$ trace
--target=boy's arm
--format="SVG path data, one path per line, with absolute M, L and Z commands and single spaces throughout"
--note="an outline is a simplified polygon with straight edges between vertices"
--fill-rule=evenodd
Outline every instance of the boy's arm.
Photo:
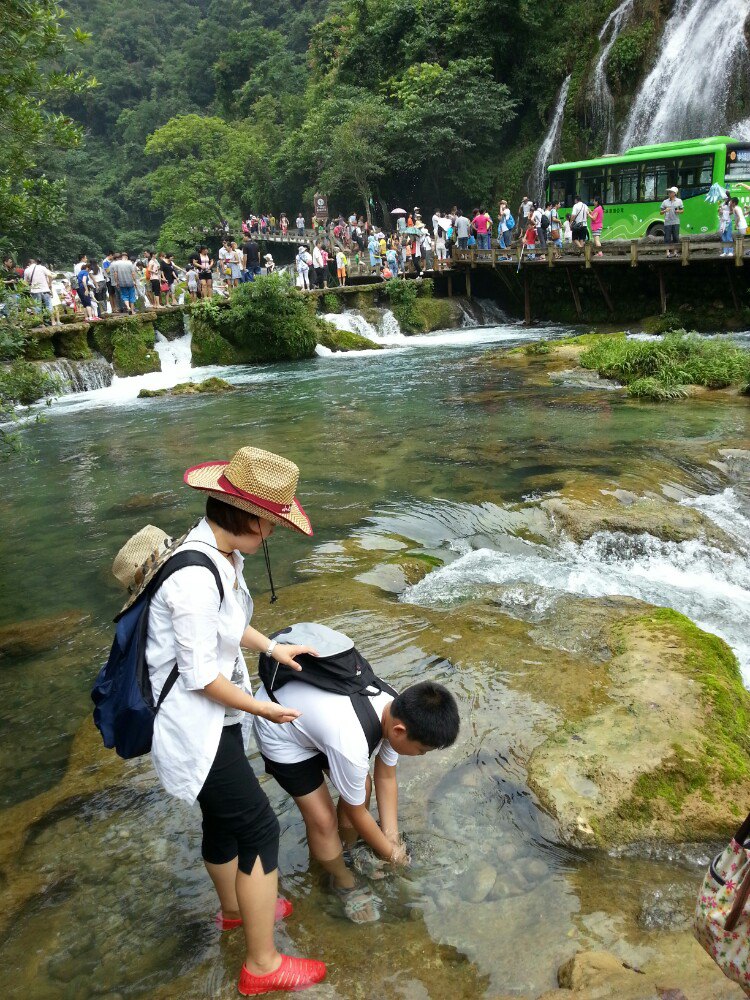
M 372 849 L 378 856 L 387 861 L 396 860 L 397 849 L 386 835 L 382 831 L 364 803 L 360 805 L 352 805 L 341 798 L 342 807 L 345 815 L 358 834 Z
M 374 779 L 375 792 L 381 829 L 394 848 L 399 843 L 398 822 L 398 788 L 396 766 L 387 765 L 379 756 L 375 758 Z

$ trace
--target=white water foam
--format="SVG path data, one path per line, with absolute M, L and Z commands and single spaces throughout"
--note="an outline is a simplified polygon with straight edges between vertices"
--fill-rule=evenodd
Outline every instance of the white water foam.
M 604 149 L 609 150 L 613 138 L 614 100 L 607 80 L 606 65 L 610 53 L 623 28 L 632 16 L 635 0 L 624 0 L 606 19 L 598 35 L 602 47 L 592 75 L 591 84 L 591 100 L 593 107 L 595 124 L 605 137 Z
M 724 639 L 736 653 L 746 686 L 750 684 L 750 521 L 734 490 L 729 489 L 717 495 L 699 497 L 682 502 L 703 512 L 737 542 L 737 550 L 728 553 L 701 539 L 678 543 L 661 541 L 648 534 L 632 536 L 617 532 L 599 532 L 581 544 L 565 539 L 556 546 L 523 542 L 520 552 L 517 543 L 508 551 L 485 547 L 470 550 L 467 542 L 455 541 L 449 546 L 460 558 L 430 574 L 403 594 L 400 600 L 420 605 L 446 605 L 471 596 L 480 587 L 488 585 L 514 586 L 525 585 L 548 599 L 562 593 L 591 597 L 628 596 L 682 612 L 703 629 Z M 526 589 L 523 600 L 530 600 Z
M 160 357 L 162 374 L 189 374 L 192 366 L 192 357 L 191 350 L 192 332 L 187 332 L 182 336 L 171 341 L 166 338 L 157 330 L 155 337 L 155 348 Z
M 546 169 L 558 150 L 565 107 L 571 80 L 570 73 L 563 83 L 558 95 L 554 114 L 547 133 L 535 159 L 529 179 L 529 193 L 532 200 L 543 201 Z
M 743 29 L 750 10 L 750 0 L 677 0 L 673 13 L 666 24 L 659 45 L 659 59 L 644 81 L 634 101 L 623 132 L 621 148 L 625 150 L 637 143 L 653 143 L 723 134 L 728 126 L 727 111 L 732 82 L 748 72 L 750 62 L 747 43 Z

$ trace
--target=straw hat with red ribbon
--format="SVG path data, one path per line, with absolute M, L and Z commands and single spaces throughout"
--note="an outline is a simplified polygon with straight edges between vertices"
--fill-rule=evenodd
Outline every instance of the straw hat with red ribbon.
M 184 482 L 193 488 L 207 493 L 217 499 L 263 518 L 277 525 L 290 528 L 308 536 L 313 534 L 309 519 L 296 498 L 299 470 L 294 463 L 276 454 L 254 447 L 243 447 L 238 450 L 230 461 L 217 461 L 205 462 L 190 468 L 184 474 Z

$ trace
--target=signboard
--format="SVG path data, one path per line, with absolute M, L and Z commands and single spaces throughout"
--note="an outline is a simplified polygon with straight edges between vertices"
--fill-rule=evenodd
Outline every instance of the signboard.
M 314 216 L 321 220 L 324 220 L 328 218 L 328 205 L 326 197 L 318 193 L 314 194 L 314 203 L 313 212 Z

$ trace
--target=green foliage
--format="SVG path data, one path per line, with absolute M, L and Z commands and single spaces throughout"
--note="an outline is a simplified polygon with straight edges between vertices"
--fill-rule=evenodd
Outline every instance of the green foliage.
M 606 70 L 610 83 L 617 89 L 626 89 L 631 90 L 639 79 L 646 59 L 655 43 L 655 23 L 649 19 L 633 29 L 623 31 L 613 44 L 607 59 Z
M 339 313 L 343 311 L 343 304 L 339 295 L 327 293 L 322 296 L 320 301 L 323 313 Z
M 666 335 L 659 341 L 632 341 L 622 338 L 602 338 L 584 351 L 579 360 L 582 367 L 597 371 L 603 377 L 616 380 L 629 387 L 631 395 L 643 398 L 666 400 L 684 397 L 686 385 L 696 385 L 714 389 L 743 384 L 750 378 L 750 351 L 720 338 L 701 337 L 681 331 Z
M 273 274 L 239 286 L 228 300 L 218 303 L 210 301 L 197 303 L 192 310 L 195 323 L 204 330 L 210 330 L 235 346 L 241 360 L 251 362 L 264 362 L 299 359 L 313 356 L 321 324 L 311 311 L 309 301 L 293 287 L 286 276 Z
M 54 0 L 3 0 L 0 36 L 0 207 L 2 226 L 0 248 L 4 253 L 17 248 L 31 228 L 63 219 L 63 185 L 46 177 L 37 167 L 40 152 L 71 148 L 81 141 L 82 130 L 67 116 L 55 110 L 55 105 L 66 96 L 82 94 L 96 83 L 79 71 L 66 72 L 55 67 L 54 60 L 61 58 L 74 45 L 86 42 L 89 35 L 74 29 L 66 30 L 63 23 L 64 11 Z
M 684 325 L 680 318 L 679 314 L 672 312 L 667 312 L 657 316 L 649 317 L 645 319 L 642 325 L 644 332 L 659 335 L 676 331 L 684 328 Z
M 551 353 L 549 343 L 545 341 L 536 341 L 525 345 L 524 352 L 526 355 L 533 356 L 547 355 Z
M 392 310 L 398 321 L 401 329 L 405 334 L 419 331 L 419 320 L 416 307 L 418 293 L 418 289 L 415 281 L 409 281 L 402 279 L 394 278 L 387 281 L 384 286 L 384 290 L 390 301 Z
M 112 353 L 112 361 L 116 375 L 123 377 L 145 374 L 149 372 L 160 371 L 161 367 L 159 356 L 154 347 L 155 333 L 152 323 L 142 323 L 137 319 L 126 319 L 117 324 L 115 331 L 111 333 Z M 101 324 L 95 324 L 96 328 Z
M 0 421 L 6 425 L 12 423 L 17 417 L 16 407 L 21 406 L 28 406 L 42 399 L 50 397 L 61 390 L 58 380 L 42 369 L 39 365 L 18 358 L 7 366 L 0 366 Z M 6 457 L 13 451 L 19 451 L 21 447 L 18 437 L 6 426 L 0 426 L 0 459 Z

